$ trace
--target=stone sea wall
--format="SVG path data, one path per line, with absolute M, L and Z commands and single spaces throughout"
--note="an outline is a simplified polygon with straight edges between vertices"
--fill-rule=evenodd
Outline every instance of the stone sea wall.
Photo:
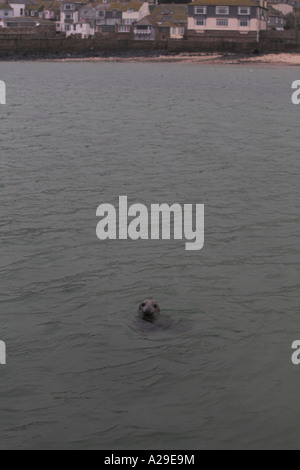
M 187 39 L 181 40 L 135 41 L 131 38 L 125 39 L 99 35 L 92 39 L 83 40 L 78 38 L 52 37 L 49 32 L 43 31 L 38 35 L 27 30 L 22 30 L 15 34 L 0 34 L 0 58 L 33 58 L 74 56 L 121 55 L 131 53 L 147 56 L 159 51 L 166 54 L 171 53 L 219 52 L 248 54 L 248 53 L 271 52 L 288 52 L 300 50 L 300 31 L 293 30 L 287 31 L 261 31 L 259 43 L 255 32 L 243 35 L 236 32 L 212 32 L 208 31 L 204 34 L 198 35 L 190 33 Z

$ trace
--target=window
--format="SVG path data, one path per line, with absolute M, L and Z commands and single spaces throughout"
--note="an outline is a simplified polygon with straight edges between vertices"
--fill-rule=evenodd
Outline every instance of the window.
M 216 9 L 216 14 L 219 15 L 229 15 L 229 7 L 227 6 L 217 6 Z
M 246 7 L 239 7 L 238 11 L 239 15 L 250 15 L 251 11 L 250 12 L 250 8 Z
M 65 25 L 65 32 L 67 32 L 71 30 L 71 25 Z
M 228 27 L 228 19 L 217 19 L 216 22 L 217 26 L 220 27 Z
M 206 19 L 204 18 L 200 18 L 202 19 L 196 19 L 196 26 L 206 26 Z
M 20 16 L 23 16 L 24 14 L 24 10 L 22 7 L 20 10 Z
M 178 34 L 183 36 L 185 33 L 185 28 L 181 27 L 179 27 L 178 30 Z
M 207 8 L 206 6 L 203 6 L 199 7 L 195 7 L 195 14 L 202 14 L 206 15 L 207 13 Z
M 240 19 L 239 23 L 240 27 L 249 27 L 250 25 L 250 23 L 248 19 Z
M 132 14 L 136 11 L 133 9 L 128 9 L 127 13 L 130 14 Z
M 72 15 L 71 14 L 67 14 L 65 15 L 66 19 L 70 19 L 68 20 L 72 19 Z
M 177 29 L 178 28 L 174 27 L 172 29 L 172 34 L 175 35 L 177 34 Z
M 71 5 L 65 5 L 65 9 L 67 10 L 71 10 Z
M 113 10 L 112 15 L 113 18 L 117 18 L 117 10 Z
M 98 17 L 104 17 L 104 11 L 99 11 L 98 13 Z
M 122 33 L 129 33 L 130 31 L 130 27 L 128 26 L 120 26 L 118 29 L 119 32 Z

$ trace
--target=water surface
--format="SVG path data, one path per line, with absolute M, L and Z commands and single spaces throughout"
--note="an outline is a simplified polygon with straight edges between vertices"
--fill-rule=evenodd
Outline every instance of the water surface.
M 1 63 L 0 79 L 7 82 L 9 104 L 0 108 L 1 136 L 0 196 L 1 339 L 7 341 L 8 365 L 0 368 L 0 449 L 132 449 L 299 448 L 300 372 L 291 362 L 291 342 L 299 337 L 299 197 L 299 108 L 291 104 L 291 83 L 299 78 L 299 68 L 249 67 L 164 64 L 76 63 L 18 63 Z M 184 241 L 130 241 L 100 242 L 96 236 L 96 207 L 105 201 L 117 205 L 119 195 L 127 195 L 131 203 L 205 203 L 206 219 L 205 248 L 199 252 L 185 252 Z M 165 321 L 154 325 L 142 323 L 135 310 L 140 301 L 152 295 L 160 303 Z

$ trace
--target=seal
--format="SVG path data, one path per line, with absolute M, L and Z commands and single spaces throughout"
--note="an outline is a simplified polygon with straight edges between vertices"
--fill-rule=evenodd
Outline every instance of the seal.
M 151 299 L 145 299 L 139 306 L 139 312 L 144 315 L 148 316 L 152 316 L 156 315 L 160 313 L 160 308 L 157 302 Z

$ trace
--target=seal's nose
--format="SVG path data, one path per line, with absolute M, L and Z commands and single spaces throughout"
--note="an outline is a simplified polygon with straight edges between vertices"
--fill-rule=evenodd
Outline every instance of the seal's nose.
M 144 309 L 144 313 L 148 314 L 152 313 L 152 309 L 150 305 L 148 303 L 147 305 Z

